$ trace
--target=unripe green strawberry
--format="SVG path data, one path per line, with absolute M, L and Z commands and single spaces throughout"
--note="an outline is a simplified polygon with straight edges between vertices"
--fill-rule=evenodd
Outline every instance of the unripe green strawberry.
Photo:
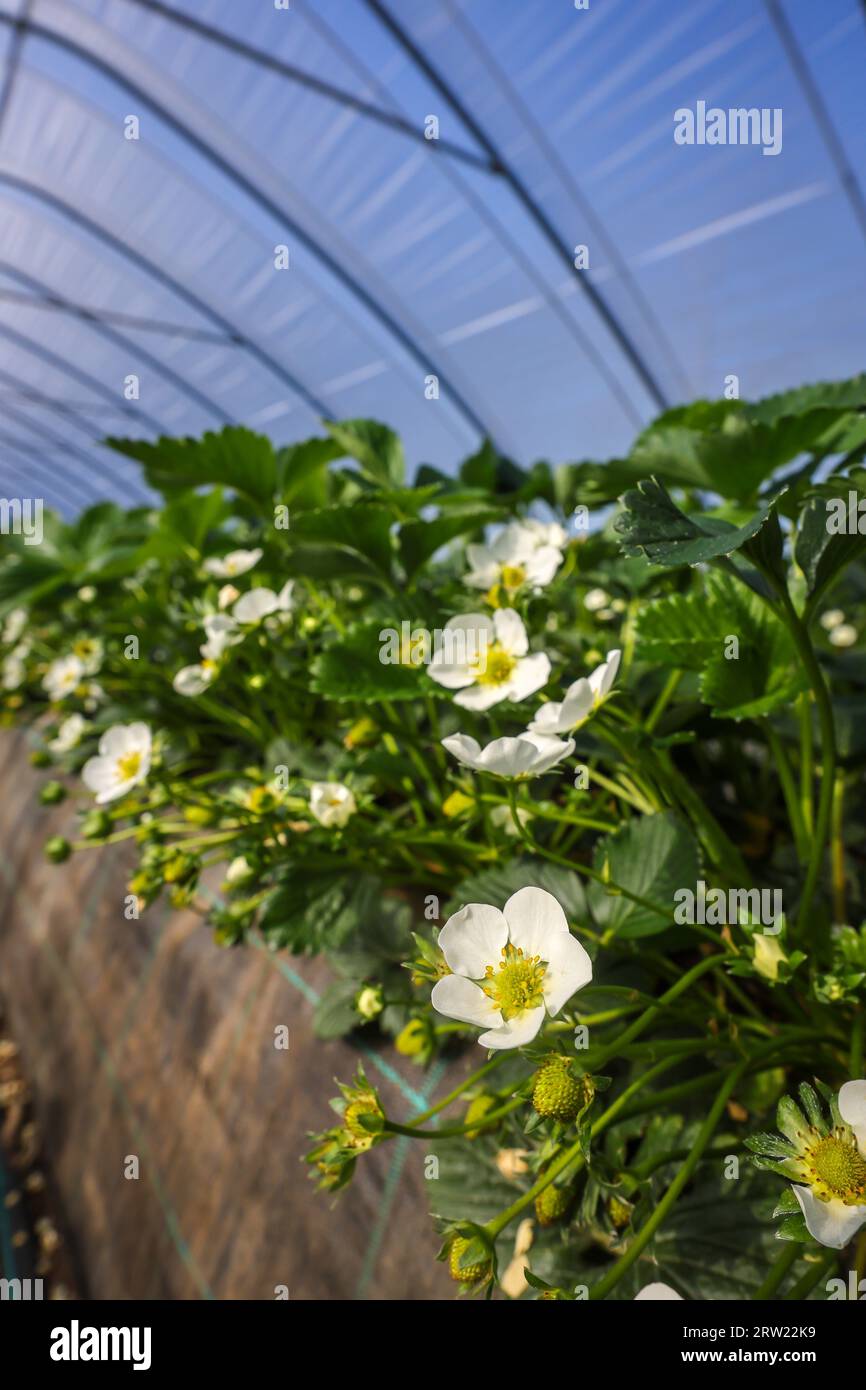
M 537 1196 L 534 1203 L 537 1219 L 542 1226 L 549 1226 L 558 1222 L 565 1216 L 571 1201 L 571 1194 L 567 1189 L 550 1185 Z
M 464 1283 L 474 1282 L 484 1277 L 488 1272 L 489 1267 L 488 1262 L 479 1262 L 462 1268 L 458 1265 L 460 1258 L 472 1243 L 468 1238 L 457 1237 L 451 1245 L 449 1256 L 449 1266 L 452 1279 Z
M 532 1097 L 533 1106 L 538 1114 L 565 1123 L 572 1121 L 579 1110 L 584 1097 L 582 1083 L 572 1075 L 566 1058 L 551 1058 L 536 1074 Z

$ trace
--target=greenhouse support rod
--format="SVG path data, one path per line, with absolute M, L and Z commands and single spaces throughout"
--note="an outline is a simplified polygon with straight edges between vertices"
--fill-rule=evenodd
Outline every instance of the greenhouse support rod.
M 127 0 L 222 47 L 228 51 L 293 82 L 422 144 L 433 153 L 440 153 L 494 174 L 500 171 L 487 154 L 481 154 L 445 139 L 427 140 L 421 127 L 394 113 L 387 111 L 309 73 L 189 14 L 182 13 L 158 0 Z
M 298 222 L 287 207 L 283 206 L 215 146 L 189 126 L 171 110 L 109 61 L 69 36 L 33 20 L 22 20 L 0 12 L 0 22 L 8 27 L 18 26 L 69 53 L 73 54 L 123 88 L 169 127 L 296 238 L 325 268 L 388 332 L 421 368 L 425 376 L 432 372 L 437 375 L 441 387 L 477 434 L 493 442 L 493 432 L 487 428 L 468 401 L 409 331 L 342 262 Z
M 83 462 L 87 469 L 98 474 L 114 489 L 120 483 L 135 489 L 143 496 L 148 496 L 134 477 L 127 476 L 121 477 L 107 468 L 99 458 L 68 442 L 66 438 L 48 427 L 7 406 L 4 411 L 8 417 L 38 437 L 53 445 L 59 446 L 67 454 Z
M 596 349 L 591 333 L 586 333 L 566 305 L 564 300 L 517 238 L 513 237 L 476 187 L 476 183 L 452 164 L 445 162 L 442 166 L 442 174 L 533 284 L 564 329 L 575 342 L 618 401 L 624 413 L 638 430 L 643 427 L 644 417 L 633 402 L 615 370 L 607 364 L 602 353 Z M 321 17 L 305 8 L 301 12 L 305 20 L 339 55 L 345 63 L 385 101 L 394 103 L 394 99 L 378 78 Z
M 521 204 L 559 257 L 576 277 L 578 286 L 590 301 L 654 402 L 659 409 L 666 409 L 670 403 L 640 352 L 603 296 L 584 274 L 576 270 L 571 255 L 547 215 L 533 197 L 524 183 L 440 72 L 427 58 L 381 0 L 364 0 L 428 79 L 434 84 L 473 136 L 501 170 L 504 178 Z
M 517 112 L 539 149 L 554 171 L 593 235 L 602 245 L 617 275 L 630 294 L 637 311 L 669 360 L 678 380 L 678 386 L 686 399 L 691 393 L 691 388 L 673 346 L 615 241 L 606 229 L 540 122 L 520 95 L 515 84 L 496 60 L 471 23 L 456 7 L 452 0 L 446 0 L 446 7 L 454 24 L 499 86 L 510 108 Z
M 68 360 L 17 330 L 0 323 L 0 335 L 12 342 L 24 352 L 39 358 L 104 399 L 118 406 L 122 398 L 119 391 L 115 391 Z M 134 414 L 147 428 L 161 431 L 162 427 L 157 419 L 139 407 L 128 404 L 130 413 Z M 53 399 L 19 378 L 15 383 L 18 388 L 47 403 Z
M 221 422 L 237 423 L 230 414 L 197 387 L 148 351 L 108 325 L 91 323 L 91 329 L 127 355 L 126 370 L 121 369 L 124 377 L 128 371 L 139 370 L 142 365 L 160 376 L 181 394 L 186 396 L 201 408 Z M 33 340 L 4 325 L 1 330 L 7 338 L 17 337 L 32 351 Z
M 97 310 L 62 298 L 50 290 L 40 294 L 8 289 L 0 289 L 0 299 L 22 304 L 41 310 L 55 311 L 76 316 L 86 321 L 114 324 L 146 332 L 228 346 L 242 345 L 242 339 L 236 336 L 230 337 L 224 333 L 164 322 L 145 317 L 102 309 Z M 26 280 L 27 276 L 4 265 L 4 273 Z
M 0 97 L 0 134 L 4 124 L 18 72 L 21 54 L 24 27 L 19 23 L 11 37 L 6 67 L 6 77 Z M 23 0 L 22 8 L 17 18 L 20 22 L 26 21 L 32 6 L 32 0 Z
M 74 509 L 80 509 L 81 495 L 66 490 L 65 483 L 71 480 L 68 472 L 56 471 L 54 467 L 45 462 L 43 453 L 34 445 L 0 433 L 0 447 L 23 461 L 29 471 L 47 475 L 48 485 L 54 489 L 59 497 L 64 498 Z M 92 498 L 94 502 L 101 500 L 102 494 L 87 484 L 86 480 L 75 478 L 73 481 L 80 486 L 80 492 Z M 28 484 L 32 480 L 28 477 Z
M 835 165 L 845 192 L 862 234 L 866 239 L 866 199 L 819 89 L 813 78 L 807 62 L 786 16 L 778 0 L 765 0 L 766 9 L 806 99 L 822 138 Z
M 221 329 L 236 342 L 244 346 L 246 350 L 303 400 L 317 419 L 330 414 L 329 409 L 316 396 L 264 349 L 247 337 L 219 312 L 162 267 L 148 258 L 129 243 L 121 239 L 76 207 L 66 202 L 53 192 L 5 170 L 0 170 L 0 182 L 43 202 L 53 210 L 69 220 L 161 284 Z

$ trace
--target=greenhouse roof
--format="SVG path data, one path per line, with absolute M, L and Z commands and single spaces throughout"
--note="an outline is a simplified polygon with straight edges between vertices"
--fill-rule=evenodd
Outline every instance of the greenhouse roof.
M 0 265 L 0 493 L 39 490 L 66 513 L 102 496 L 128 501 L 146 496 L 136 465 L 98 442 L 106 436 L 193 435 L 239 421 L 284 443 L 318 432 L 322 418 L 380 417 L 403 435 L 411 462 L 451 467 L 487 436 L 519 462 L 613 456 L 664 406 L 723 391 L 731 375 L 745 397 L 862 369 L 866 291 L 863 88 L 866 18 L 858 0 L 591 0 L 585 9 L 564 0 L 172 0 L 0 0 L 0 194 L 4 213 Z M 677 143 L 675 111 L 765 111 L 759 143 Z

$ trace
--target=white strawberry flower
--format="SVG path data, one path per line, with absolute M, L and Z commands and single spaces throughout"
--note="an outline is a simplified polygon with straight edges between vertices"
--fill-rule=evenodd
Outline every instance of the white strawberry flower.
M 2 633 L 2 639 L 4 643 L 11 645 L 17 642 L 26 625 L 28 618 L 28 611 L 21 606 L 10 611 L 6 618 Z
M 535 733 L 551 736 L 569 732 L 579 727 L 597 710 L 608 696 L 619 669 L 621 654 L 619 648 L 607 653 L 606 661 L 596 668 L 588 678 L 580 678 L 569 686 L 562 702 L 547 702 L 541 705 L 530 723 L 529 730 Z
M 205 661 L 218 662 L 228 647 L 240 643 L 244 638 L 233 618 L 225 614 L 208 614 L 204 619 L 204 627 L 207 640 L 199 649 Z
M 327 828 L 342 828 L 357 810 L 357 803 L 351 790 L 345 784 L 330 782 L 310 784 L 310 810 L 317 821 Z
M 584 598 L 584 605 L 588 612 L 597 612 L 604 609 L 609 605 L 610 597 L 606 591 L 600 588 L 593 588 L 587 592 Z
M 136 722 L 129 725 L 114 725 L 103 734 L 99 743 L 99 755 L 86 761 L 81 775 L 86 786 L 95 793 L 97 804 L 103 804 L 123 796 L 135 786 L 145 780 L 150 770 L 152 745 L 151 731 L 144 722 Z
M 670 1286 L 662 1282 L 653 1282 L 643 1287 L 635 1296 L 634 1301 L 683 1301 L 681 1296 Z
M 561 548 L 545 541 L 543 534 L 533 529 L 526 523 L 510 523 L 490 542 L 483 544 L 468 544 L 467 555 L 471 568 L 464 581 L 467 586 L 484 590 L 494 590 L 500 586 L 510 595 L 527 585 L 538 588 L 548 585 L 552 580 L 563 559 Z
M 791 1184 L 809 1232 L 820 1244 L 840 1250 L 847 1245 L 866 1223 L 866 1080 L 852 1080 L 842 1084 L 837 1099 L 838 1114 L 844 1128 L 836 1126 L 828 1136 L 811 1135 L 813 1142 L 807 1146 L 798 1135 L 799 1159 L 793 1162 L 810 1181 L 809 1186 Z
M 544 652 L 530 654 L 527 634 L 521 618 L 513 609 L 499 609 L 491 616 L 473 613 L 453 617 L 446 623 L 442 643 L 435 652 L 428 668 L 430 677 L 447 688 L 461 691 L 454 699 L 455 705 L 474 710 L 485 710 L 504 700 L 520 701 L 542 688 L 547 682 L 550 672 L 549 658 Z
M 104 648 L 102 643 L 98 638 L 83 636 L 74 641 L 72 647 L 72 653 L 81 663 L 85 675 L 95 675 L 101 667 L 104 655 Z
M 526 732 L 515 737 L 498 738 L 482 748 L 473 737 L 462 734 L 451 735 L 442 740 L 442 745 L 463 764 L 477 771 L 505 778 L 522 779 L 542 775 L 574 751 L 574 740 L 563 741 L 531 732 Z
M 82 683 L 85 673 L 82 661 L 74 655 L 68 655 L 57 659 L 50 664 L 43 679 L 43 686 L 52 700 L 57 701 L 71 693 Z
M 27 649 L 23 643 L 12 649 L 4 659 L 0 668 L 0 684 L 4 690 L 16 690 L 25 682 L 27 674 L 25 660 Z
M 173 679 L 173 688 L 179 694 L 186 697 L 192 697 L 202 694 L 211 683 L 217 674 L 218 668 L 216 661 L 206 658 L 201 663 L 189 665 L 179 670 Z
M 70 751 L 77 746 L 88 727 L 88 721 L 79 713 L 74 713 L 60 723 L 56 736 L 47 743 L 53 753 L 61 754 Z
M 240 596 L 240 590 L 234 585 L 229 583 L 222 586 L 218 592 L 218 606 L 221 611 L 231 606 Z
M 524 887 L 509 898 L 502 911 L 487 904 L 470 903 L 448 919 L 437 937 L 450 973 L 435 983 L 431 997 L 432 1006 L 442 1015 L 486 1029 L 477 1040 L 484 1047 L 498 1049 L 520 1047 L 534 1040 L 548 1015 L 554 1017 L 577 990 L 592 979 L 592 963 L 583 946 L 571 935 L 563 909 L 550 893 L 535 887 Z
M 203 569 L 212 577 L 230 579 L 246 573 L 258 563 L 262 556 L 263 552 L 260 548 L 249 550 L 240 549 L 229 553 L 224 556 L 207 558 L 203 563 Z
M 236 622 L 248 625 L 254 625 L 275 614 L 289 614 L 292 609 L 292 593 L 295 582 L 289 579 L 278 594 L 267 588 L 261 587 L 252 589 L 238 600 L 233 607 L 232 616 Z
M 528 533 L 537 547 L 553 547 L 559 550 L 564 550 L 569 540 L 569 535 L 565 528 L 557 522 L 546 523 L 534 518 L 525 518 L 519 524 L 524 531 Z

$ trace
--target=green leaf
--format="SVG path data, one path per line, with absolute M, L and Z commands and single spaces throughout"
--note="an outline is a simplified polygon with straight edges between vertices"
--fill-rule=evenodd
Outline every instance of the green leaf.
M 727 624 L 726 635 L 737 636 L 738 656 L 729 658 L 721 643 L 705 666 L 700 679 L 700 695 L 717 716 L 731 719 L 758 718 L 790 703 L 808 684 L 788 630 L 760 598 L 727 576 L 708 576 L 708 587 L 714 596 L 715 611 Z
M 501 513 L 492 509 L 461 512 L 449 512 L 430 521 L 415 521 L 404 524 L 400 529 L 398 539 L 399 555 L 408 578 L 412 578 L 419 568 L 438 550 L 456 537 L 479 531 L 488 524 L 501 519 Z
M 673 594 L 646 604 L 639 610 L 636 623 L 636 646 L 640 659 L 648 663 L 698 671 L 718 653 L 730 628 L 730 617 L 722 605 L 716 603 L 708 589 L 702 586 L 686 594 Z
M 802 1211 L 801 1213 L 788 1215 L 781 1221 L 777 1229 L 777 1237 L 782 1240 L 805 1242 L 811 1242 L 813 1238 L 809 1232 Z
M 866 552 L 866 534 L 833 533 L 827 529 L 830 516 L 827 508 L 828 488 L 839 490 L 830 491 L 829 496 L 847 499 L 849 491 L 856 491 L 859 498 L 866 494 L 866 489 L 858 490 L 855 476 L 851 478 L 837 477 L 822 485 L 820 495 L 809 498 L 799 518 L 794 556 L 807 581 L 811 609 L 815 605 L 847 566 Z
M 356 981 L 336 981 L 327 988 L 317 1003 L 313 1013 L 313 1029 L 316 1036 L 325 1040 L 343 1037 L 357 1027 L 360 1022 L 354 1002 L 359 987 Z
M 277 484 L 277 467 L 272 445 L 267 438 L 241 426 L 226 426 L 218 433 L 206 432 L 201 439 L 160 437 L 155 443 L 110 437 L 106 442 L 114 450 L 143 464 L 145 477 L 149 485 L 166 495 L 189 488 L 219 484 L 251 499 L 261 507 L 270 509 Z
M 354 629 L 346 638 L 332 644 L 317 656 L 313 662 L 311 689 L 333 700 L 375 704 L 383 700 L 399 700 L 416 699 L 429 692 L 429 679 L 424 668 L 384 662 L 379 658 L 385 641 L 380 635 L 384 629 L 378 624 L 369 624 Z
M 527 886 L 539 887 L 552 894 L 561 905 L 571 926 L 586 925 L 588 915 L 586 897 L 583 885 L 577 874 L 562 867 L 528 857 L 524 857 L 486 868 L 463 879 L 451 898 L 448 909 L 452 913 L 469 902 L 484 903 L 502 909 L 507 899 L 520 889 Z
M 683 513 L 672 500 L 662 484 L 653 478 L 639 484 L 637 488 L 626 493 L 621 500 L 624 509 L 616 519 L 615 529 L 622 537 L 621 545 L 626 554 L 643 554 L 654 563 L 671 567 L 701 563 L 732 553 L 757 534 L 766 521 L 771 505 L 762 504 L 756 516 L 745 525 L 738 528 L 720 519 L 701 514 L 698 520 Z
M 615 896 L 600 883 L 593 881 L 588 888 L 589 904 L 596 920 L 606 933 L 625 939 L 656 935 L 674 925 L 674 893 L 679 889 L 696 883 L 700 873 L 700 858 L 696 839 L 687 825 L 671 812 L 666 811 L 632 821 L 613 834 L 603 838 L 596 849 L 594 868 L 608 876 L 613 883 L 658 906 L 663 911 L 657 912 L 621 895 Z
M 393 518 L 388 508 L 368 503 L 359 503 L 354 506 L 337 506 L 302 512 L 293 519 L 289 536 L 293 546 L 296 539 L 330 544 L 364 557 L 380 574 L 391 575 L 392 547 L 390 531 Z
M 328 465 L 342 456 L 341 448 L 333 438 L 314 437 L 303 442 L 280 449 L 276 455 L 276 484 L 278 493 L 283 503 L 306 509 L 326 506 L 328 499 Z
M 386 487 L 401 486 L 405 479 L 405 460 L 402 443 L 397 435 L 386 426 L 376 421 L 364 419 L 356 419 L 339 422 L 324 421 L 330 435 L 348 457 L 355 459 L 363 472 L 371 481 Z
M 815 383 L 772 395 L 757 402 L 745 404 L 744 410 L 749 419 L 756 423 L 773 425 L 786 418 L 806 415 L 818 409 L 838 413 L 866 409 L 866 373 L 846 380 L 833 382 Z
M 383 891 L 379 880 L 369 875 L 360 874 L 355 870 L 341 872 L 335 859 L 335 868 L 317 872 L 298 866 L 274 891 L 266 902 L 260 924 L 263 937 L 275 949 L 286 948 L 296 953 L 313 953 L 338 948 L 357 934 L 363 934 L 364 924 L 376 911 Z

